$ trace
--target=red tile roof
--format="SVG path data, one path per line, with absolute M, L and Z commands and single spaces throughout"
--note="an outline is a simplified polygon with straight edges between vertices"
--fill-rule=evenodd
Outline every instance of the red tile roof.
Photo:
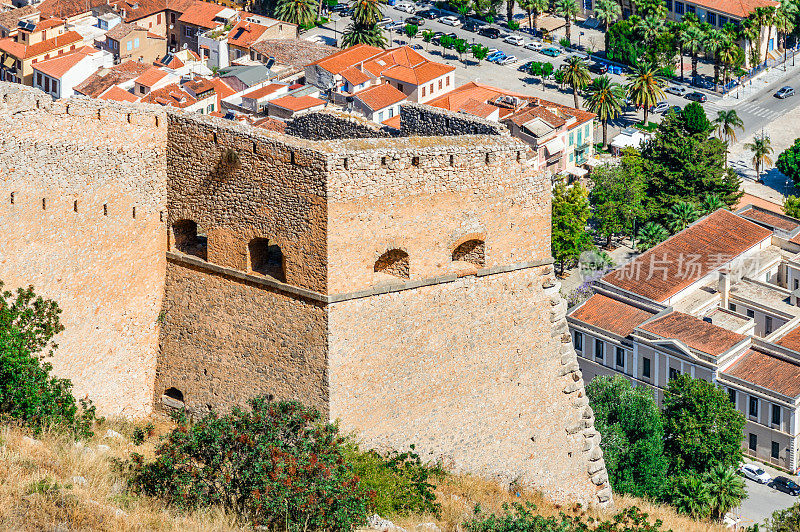
M 121 102 L 136 102 L 139 100 L 136 96 L 125 90 L 117 86 L 113 86 L 107 90 L 99 96 L 99 99 L 105 100 L 109 100 Z
M 179 108 L 185 108 L 197 103 L 197 100 L 189 93 L 181 89 L 181 87 L 174 83 L 162 87 L 151 91 L 140 100 L 144 103 L 150 103 Z
M 647 311 L 601 294 L 595 294 L 570 314 L 572 318 L 623 337 L 630 335 L 633 330 L 656 313 Z
M 618 287 L 659 302 L 663 302 L 744 252 L 771 237 L 771 231 L 725 210 L 720 209 L 641 255 L 630 262 L 605 276 L 603 280 Z
M 83 48 L 68 52 L 60 56 L 33 64 L 33 68 L 52 78 L 59 79 L 82 60 L 100 51 L 90 46 L 81 47 Z
M 451 72 L 455 71 L 455 67 L 431 61 L 427 61 L 423 63 L 415 66 L 396 65 L 382 72 L 382 75 L 403 82 L 415 85 L 420 85 L 431 81 L 441 77 Z
M 156 67 L 151 67 L 133 81 L 143 86 L 147 87 L 151 87 L 167 76 L 166 72 Z
M 755 11 L 757 7 L 779 6 L 779 2 L 771 0 L 692 0 L 693 3 L 702 7 L 725 14 L 732 15 L 741 19 L 745 18 Z
M 800 325 L 791 330 L 781 338 L 773 343 L 778 345 L 795 351 L 800 352 Z
M 260 128 L 283 133 L 286 127 L 286 123 L 280 120 L 270 117 L 265 117 L 252 122 L 252 126 Z
M 352 67 L 348 68 L 341 72 L 341 76 L 353 86 L 359 85 L 366 82 L 374 79 L 368 75 L 357 68 Z
M 214 77 L 209 80 L 214 86 L 217 97 L 217 109 L 222 109 L 222 100 L 236 93 L 236 91 L 232 88 L 224 81 L 218 77 Z
M 20 20 L 37 20 L 39 12 L 39 5 L 28 5 L 20 8 L 12 9 L 5 12 L 0 12 L 0 26 L 4 27 L 9 30 L 16 29 Z
M 286 84 L 276 83 L 272 83 L 274 84 L 269 84 L 242 94 L 242 98 L 259 99 L 274 93 L 280 89 L 285 88 L 288 90 L 288 86 Z
M 800 364 L 753 349 L 749 349 L 727 369 L 723 373 L 776 392 L 789 397 L 797 397 L 800 393 Z
M 213 20 L 216 15 L 226 8 L 223 6 L 206 2 L 197 2 L 190 7 L 180 16 L 178 20 L 184 23 L 209 29 L 213 29 L 220 24 Z
M 63 19 L 57 18 L 51 18 L 49 19 L 42 20 L 38 23 L 37 23 L 34 31 L 40 31 L 56 27 L 62 26 L 66 23 Z
M 323 58 L 311 63 L 311 65 L 316 65 L 333 74 L 340 74 L 345 70 L 380 54 L 385 53 L 382 49 L 364 44 L 360 44 L 346 49 Z
M 740 342 L 749 337 L 736 333 L 690 315 L 679 312 L 672 312 L 664 316 L 638 327 L 643 330 L 665 338 L 680 340 L 691 348 L 698 350 L 713 356 L 719 356 Z
M 399 130 L 401 129 L 401 114 L 397 114 L 392 117 L 387 119 L 382 122 L 383 125 Z
M 800 221 L 796 220 L 785 215 L 776 213 L 770 210 L 761 207 L 753 206 L 737 214 L 757 223 L 760 222 L 766 225 L 789 232 L 800 227 Z
M 251 49 L 265 57 L 273 57 L 280 64 L 297 67 L 301 67 L 325 58 L 337 53 L 338 49 L 330 46 L 319 43 L 313 43 L 304 39 L 266 39 L 252 45 Z
M 497 107 L 485 103 L 475 99 L 467 99 L 459 110 L 471 115 L 483 118 L 487 118 L 497 111 Z
M 736 206 L 736 210 L 750 204 L 781 214 L 784 212 L 782 204 L 777 203 L 763 198 L 746 193 L 744 193 Z
M 27 46 L 20 43 L 14 42 L 12 38 L 0 39 L 0 51 L 3 51 L 17 58 L 26 59 L 40 56 L 56 50 L 61 49 L 79 42 L 82 40 L 82 36 L 78 33 L 74 31 L 70 31 L 50 39 L 45 40 L 35 44 Z
M 296 112 L 312 108 L 317 106 L 324 105 L 324 101 L 315 97 L 309 96 L 304 96 L 296 97 L 289 95 L 276 99 L 270 100 L 269 104 Z
M 257 41 L 269 28 L 265 26 L 244 20 L 242 20 L 233 27 L 228 34 L 228 45 L 249 49 L 251 45 Z
M 384 83 L 360 91 L 353 94 L 354 97 L 360 100 L 372 110 L 377 111 L 398 103 L 406 99 L 406 95 L 388 83 Z
M 129 81 L 139 76 L 149 68 L 147 64 L 131 61 L 127 61 L 109 68 L 100 69 L 74 88 L 75 91 L 89 97 L 98 97 L 112 86 Z

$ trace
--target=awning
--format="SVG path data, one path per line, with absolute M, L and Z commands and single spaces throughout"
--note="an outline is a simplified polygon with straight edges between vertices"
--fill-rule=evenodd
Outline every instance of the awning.
M 582 177 L 586 176 L 588 174 L 588 170 L 578 167 L 574 167 L 572 168 L 568 168 L 567 171 L 570 174 L 579 178 Z
M 11 56 L 7 56 L 3 63 L 4 66 L 8 68 L 12 68 L 16 65 L 16 60 L 12 57 Z
M 552 155 L 562 151 L 565 149 L 564 144 L 559 137 L 545 144 L 545 148 L 548 154 L 548 155 Z

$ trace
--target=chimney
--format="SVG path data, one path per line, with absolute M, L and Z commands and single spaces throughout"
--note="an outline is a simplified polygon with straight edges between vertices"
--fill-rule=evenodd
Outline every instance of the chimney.
M 730 282 L 730 276 L 726 270 L 719 270 L 718 290 L 721 295 L 721 307 L 727 310 L 729 302 Z

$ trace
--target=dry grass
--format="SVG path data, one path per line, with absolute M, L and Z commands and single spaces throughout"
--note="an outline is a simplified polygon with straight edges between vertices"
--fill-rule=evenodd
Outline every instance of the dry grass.
M 157 500 L 133 495 L 127 491 L 124 479 L 114 469 L 114 459 L 127 459 L 133 451 L 151 457 L 159 436 L 172 428 L 167 420 L 155 421 L 156 431 L 142 446 L 135 446 L 127 439 L 103 438 L 106 431 L 111 428 L 130 437 L 134 426 L 122 420 L 109 420 L 92 440 L 81 445 L 58 433 L 45 433 L 32 440 L 24 430 L 7 426 L 0 427 L 0 530 L 29 531 L 183 531 L 222 531 L 245 530 L 230 516 L 219 510 L 201 511 L 184 514 L 167 508 Z M 503 503 L 518 501 L 535 503 L 543 515 L 552 515 L 564 511 L 571 514 L 581 511 L 551 504 L 535 493 L 513 494 L 491 481 L 469 476 L 452 476 L 438 484 L 437 497 L 443 508 L 439 520 L 430 515 L 386 516 L 411 532 L 422 523 L 435 523 L 444 531 L 460 530 L 459 524 L 470 517 L 476 504 L 480 504 L 484 512 L 499 512 Z M 587 514 L 605 518 L 625 507 L 635 505 L 676 532 L 721 532 L 724 528 L 710 523 L 699 523 L 677 515 L 669 508 L 630 498 L 617 497 L 615 509 L 604 512 L 592 510 Z M 98 449 L 99 445 L 107 445 L 109 450 Z M 76 481 L 74 477 L 82 477 L 86 482 Z

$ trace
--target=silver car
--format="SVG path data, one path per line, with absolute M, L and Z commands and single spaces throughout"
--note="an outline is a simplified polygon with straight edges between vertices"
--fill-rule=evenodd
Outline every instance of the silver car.
M 689 89 L 685 87 L 677 85 L 672 85 L 664 89 L 665 92 L 680 96 L 685 96 L 689 91 Z

